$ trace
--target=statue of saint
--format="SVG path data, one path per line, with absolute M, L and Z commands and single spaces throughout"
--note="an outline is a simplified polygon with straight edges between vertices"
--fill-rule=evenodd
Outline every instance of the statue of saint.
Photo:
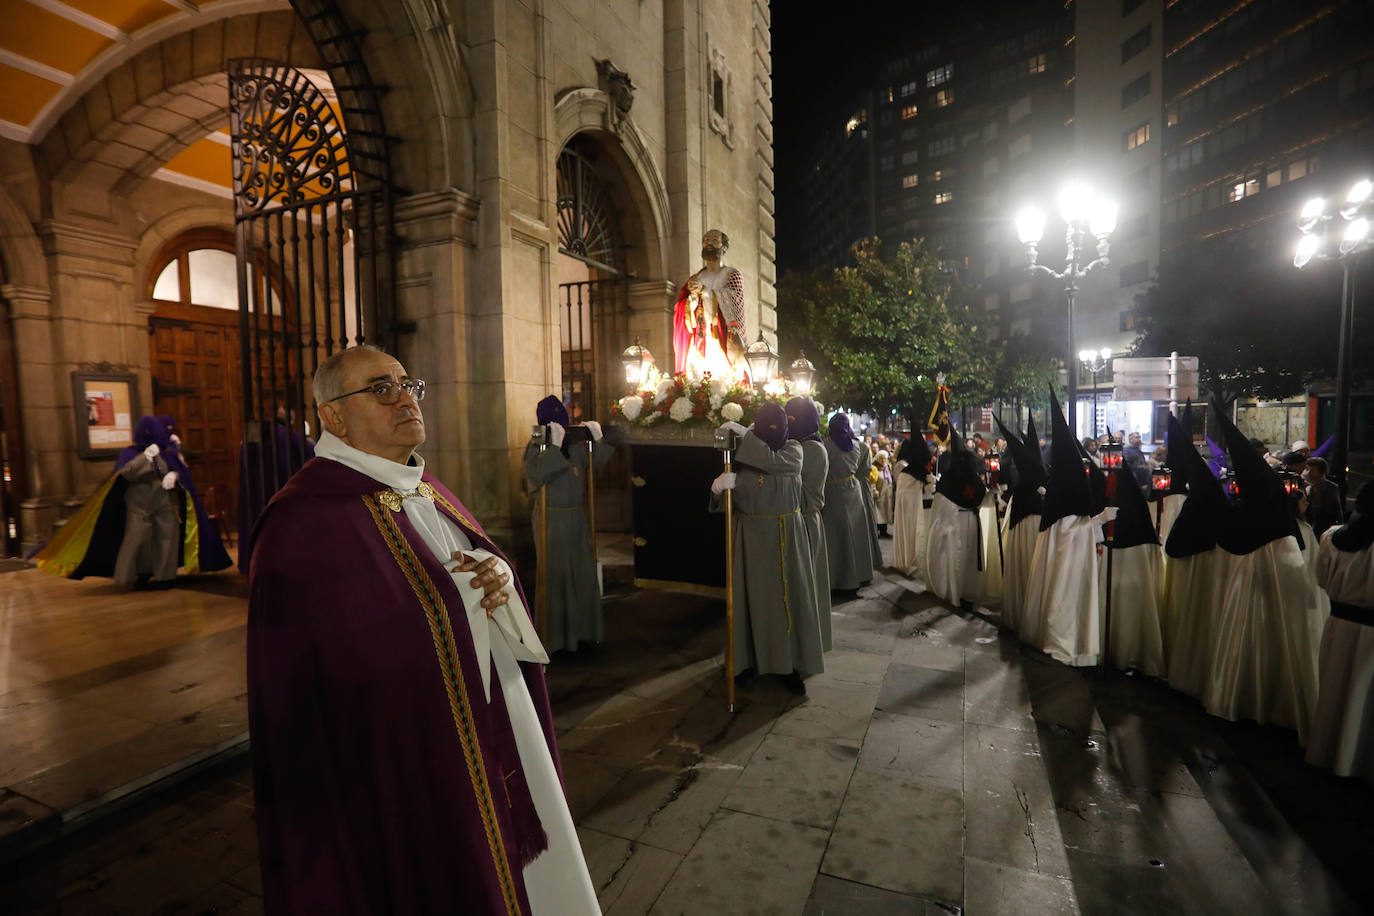
M 712 229 L 703 234 L 701 255 L 705 266 L 689 278 L 679 294 L 674 313 L 674 336 L 675 372 L 698 378 L 708 371 L 714 379 L 747 379 L 747 369 L 743 357 L 746 342 L 743 277 L 737 269 L 724 265 L 723 258 L 730 242 L 724 232 Z

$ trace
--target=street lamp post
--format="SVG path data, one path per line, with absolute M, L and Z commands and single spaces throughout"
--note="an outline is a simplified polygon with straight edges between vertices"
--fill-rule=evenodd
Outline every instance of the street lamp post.
M 1098 374 L 1106 368 L 1110 363 L 1112 352 L 1110 348 L 1104 347 L 1099 350 L 1084 349 L 1077 352 L 1078 359 L 1090 371 L 1092 378 L 1093 411 L 1092 418 L 1092 434 L 1094 438 L 1098 435 L 1099 406 L 1098 401 Z M 1075 436 L 1079 431 L 1075 430 Z
M 1334 415 L 1335 437 L 1331 453 L 1333 469 L 1343 490 L 1348 491 L 1349 430 L 1353 339 L 1354 297 L 1351 275 L 1351 261 L 1374 246 L 1374 239 L 1371 235 L 1371 218 L 1374 214 L 1374 184 L 1366 177 L 1353 184 L 1338 212 L 1342 224 L 1336 224 L 1324 198 L 1313 198 L 1305 204 L 1299 215 L 1298 226 L 1301 233 L 1295 252 L 1294 265 L 1301 270 L 1314 258 L 1339 262 L 1343 271 L 1342 293 L 1338 342 L 1337 387 Z
M 1077 369 L 1075 362 L 1074 309 L 1080 281 L 1091 272 L 1104 268 L 1109 264 L 1110 237 L 1115 229 L 1118 207 L 1115 202 L 1101 195 L 1093 195 L 1087 186 L 1079 182 L 1071 182 L 1062 189 L 1059 198 L 1061 215 L 1066 225 L 1066 254 L 1064 271 L 1056 271 L 1038 263 L 1038 245 L 1043 235 L 1046 214 L 1037 207 L 1027 207 L 1018 212 L 1015 219 L 1018 236 L 1024 248 L 1030 272 L 1063 282 L 1067 311 L 1068 359 L 1068 422 L 1071 429 L 1076 429 Z M 1096 257 L 1084 264 L 1084 248 L 1089 236 L 1096 239 Z

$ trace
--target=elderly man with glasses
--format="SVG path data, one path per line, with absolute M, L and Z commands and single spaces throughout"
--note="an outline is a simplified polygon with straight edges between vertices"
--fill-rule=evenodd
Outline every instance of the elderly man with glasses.
M 542 666 L 547 660 L 508 562 L 461 502 L 428 473 L 416 449 L 425 442 L 424 381 L 409 377 L 398 360 L 372 347 L 337 352 L 321 365 L 312 382 L 323 430 L 315 455 L 272 500 L 258 524 L 250 575 L 248 694 L 265 909 L 270 913 L 378 913 L 383 912 L 589 914 L 600 913 L 562 788 L 556 742 Z

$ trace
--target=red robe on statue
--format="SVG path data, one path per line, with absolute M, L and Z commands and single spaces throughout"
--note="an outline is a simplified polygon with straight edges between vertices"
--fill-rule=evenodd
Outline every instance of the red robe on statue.
M 402 512 L 379 499 L 383 484 L 338 462 L 315 458 L 304 465 L 272 500 L 258 522 L 251 563 L 248 635 L 248 694 L 265 909 L 270 913 L 376 914 L 381 913 L 528 913 L 522 870 L 548 845 L 523 772 L 499 680 L 493 676 L 487 703 L 458 588 Z M 426 472 L 441 512 L 460 525 L 476 548 L 500 553 L 456 497 Z M 521 668 L 556 767 L 559 757 L 542 666 L 523 662 Z
M 716 339 L 723 348 L 727 339 L 725 322 L 719 309 L 715 311 L 713 328 L 698 328 L 695 332 L 689 329 L 687 323 L 687 311 L 690 297 L 685 283 L 680 290 L 674 312 L 674 337 L 673 341 L 675 360 L 674 373 L 679 374 L 686 372 L 689 351 L 695 348 L 700 358 L 705 358 L 708 340 L 707 333 L 714 330 Z

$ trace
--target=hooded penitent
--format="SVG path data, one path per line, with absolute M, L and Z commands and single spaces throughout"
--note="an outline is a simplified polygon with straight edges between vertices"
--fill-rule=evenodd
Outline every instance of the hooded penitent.
M 1173 414 L 1169 414 L 1166 436 L 1166 467 L 1170 469 L 1171 481 L 1168 494 L 1187 494 L 1187 487 L 1189 462 L 1186 453 L 1193 450 L 1191 443 L 1181 423 Z
M 1069 429 L 1056 396 L 1052 389 L 1050 393 L 1052 425 L 1051 466 L 1047 488 L 1041 513 L 1040 530 L 1045 531 L 1061 519 L 1071 516 L 1092 516 L 1096 514 L 1089 478 L 1084 469 L 1082 450 Z
M 1214 549 L 1230 508 L 1220 484 L 1210 472 L 1206 462 L 1187 438 L 1177 449 L 1181 454 L 1181 469 L 1188 482 L 1186 499 L 1171 529 L 1165 545 L 1166 554 L 1172 558 L 1186 558 Z
M 937 483 L 936 491 L 962 509 L 977 509 L 987 492 L 978 469 L 976 458 L 968 448 L 963 439 L 951 426 L 950 444 L 951 448 L 951 460 L 948 468 Z
M 1374 480 L 1368 480 L 1363 484 L 1356 497 L 1354 510 L 1345 524 L 1335 529 L 1331 535 L 1331 543 L 1339 550 L 1345 552 L 1357 552 L 1365 549 L 1374 543 Z
M 1012 492 L 1012 502 L 1009 510 L 1008 529 L 1013 529 L 1027 517 L 1041 514 L 1044 497 L 1039 491 L 1046 484 L 1046 473 L 1037 447 L 1027 447 L 1026 442 L 1037 443 L 1033 421 L 1031 421 L 1024 442 L 1006 427 L 999 418 L 994 417 L 1005 440 L 1017 470 L 1017 480 Z
M 920 481 L 927 480 L 933 467 L 934 461 L 928 444 L 922 435 L 914 432 L 908 439 L 904 440 L 898 451 L 897 462 L 907 462 L 901 472 Z
M 850 418 L 846 413 L 840 412 L 833 416 L 828 427 L 828 435 L 831 441 L 842 451 L 847 453 L 852 451 L 857 437 L 853 434 Z
M 816 438 L 819 428 L 819 412 L 813 400 L 805 397 L 794 397 L 787 402 L 785 409 L 789 438 L 800 441 Z
M 775 403 L 767 402 L 759 408 L 751 430 L 773 451 L 780 449 L 788 441 L 788 422 L 787 415 L 783 407 Z
M 1296 728 L 1300 741 L 1305 740 L 1317 694 L 1316 665 L 1320 630 L 1330 612 L 1330 603 L 1306 568 L 1295 537 L 1296 527 L 1282 483 L 1230 420 L 1219 411 L 1215 414 L 1229 451 L 1229 462 L 1237 480 L 1237 496 L 1218 535 L 1218 545 L 1227 553 L 1224 585 L 1220 591 L 1211 656 L 1201 698 L 1209 713 L 1231 720 L 1247 719 Z
M 549 395 L 538 402 L 536 409 L 537 421 L 539 425 L 547 425 L 551 423 L 557 423 L 565 427 L 570 425 L 569 417 L 566 408 L 557 396 Z
M 1118 511 L 1113 526 L 1110 584 L 1111 593 L 1108 657 L 1119 668 L 1134 668 L 1154 677 L 1165 673 L 1160 609 L 1161 559 L 1154 527 L 1145 498 L 1129 468 L 1121 467 L 1113 472 L 1114 494 Z
M 1297 529 L 1283 484 L 1275 472 L 1256 452 L 1236 426 L 1214 405 L 1217 419 L 1228 449 L 1228 464 L 1235 476 L 1239 492 L 1218 535 L 1218 545 L 1230 553 L 1240 555 L 1248 554 L 1275 540 L 1297 534 Z

